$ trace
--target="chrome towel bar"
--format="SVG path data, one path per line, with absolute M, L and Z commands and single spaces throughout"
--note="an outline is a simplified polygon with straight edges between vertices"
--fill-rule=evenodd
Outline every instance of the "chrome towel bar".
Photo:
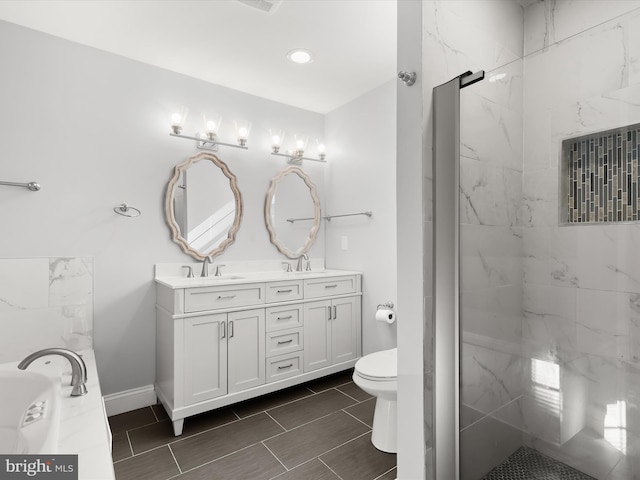
M 32 191 L 37 191 L 41 189 L 40 185 L 36 182 L 23 183 L 11 182 L 0 181 L 0 185 L 11 186 L 25 187 Z

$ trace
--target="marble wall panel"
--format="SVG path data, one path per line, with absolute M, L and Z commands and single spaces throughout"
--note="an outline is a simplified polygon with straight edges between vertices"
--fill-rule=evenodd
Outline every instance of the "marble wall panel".
M 522 335 L 522 285 L 509 285 L 485 289 L 475 289 L 462 292 L 461 297 L 461 329 L 466 333 L 471 333 L 517 344 L 521 343 Z
M 460 220 L 462 224 L 470 224 L 492 226 L 515 226 L 520 225 L 522 191 L 521 172 L 507 168 L 496 167 L 485 162 L 474 159 L 470 159 L 463 156 L 460 160 L 461 175 L 460 184 Z
M 518 227 L 505 227 L 474 225 L 461 225 L 461 290 L 466 291 L 478 288 L 487 288 L 521 284 L 522 276 L 522 229 Z
M 523 327 L 523 341 L 526 345 L 525 350 L 529 355 L 544 359 L 562 358 L 565 352 L 569 352 L 577 349 L 576 318 L 576 288 L 571 288 L 530 284 L 525 284 L 523 306 L 524 310 Z
M 0 333 L 0 362 L 17 361 L 33 351 L 49 347 L 62 347 L 78 350 L 92 348 L 93 326 L 93 260 L 87 257 L 63 257 L 65 258 L 9 259 L 0 259 Z
M 524 103 L 526 108 L 547 109 L 573 104 L 584 98 L 589 98 L 626 87 L 628 82 L 625 34 L 623 28 L 609 25 L 607 30 L 587 33 L 570 39 L 559 45 L 554 45 L 542 53 L 526 58 L 526 73 L 524 85 Z M 599 58 L 598 67 L 594 69 L 593 58 Z
M 522 137 L 522 115 L 520 110 L 511 110 L 482 97 L 469 89 L 465 89 L 461 93 L 461 142 L 461 156 L 482 161 L 498 167 L 508 168 L 518 171 L 522 171 L 522 154 L 523 150 Z M 461 176 L 465 176 L 462 171 Z
M 473 337 L 474 344 L 464 340 L 461 349 L 461 402 L 467 406 L 485 414 L 489 414 L 520 396 L 523 390 L 522 375 L 522 360 L 518 344 L 515 345 L 505 341 L 496 341 Z M 478 345 L 482 343 L 488 346 Z

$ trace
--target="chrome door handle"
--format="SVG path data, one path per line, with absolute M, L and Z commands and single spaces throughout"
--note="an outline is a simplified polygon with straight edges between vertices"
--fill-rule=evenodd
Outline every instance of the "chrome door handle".
M 326 307 L 328 308 L 328 320 L 332 320 L 332 317 L 331 306 Z
M 337 319 L 337 307 L 335 306 L 333 306 L 333 318 L 334 320 Z
M 224 339 L 226 336 L 226 322 L 221 322 L 221 330 L 222 332 L 221 339 Z
M 234 336 L 234 323 L 235 322 L 231 321 L 229 323 L 229 338 L 233 338 Z

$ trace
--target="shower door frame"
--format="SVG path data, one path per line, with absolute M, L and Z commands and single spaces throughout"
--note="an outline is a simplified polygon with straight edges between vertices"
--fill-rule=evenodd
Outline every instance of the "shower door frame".
M 460 177 L 460 89 L 484 79 L 484 70 L 473 73 L 469 71 L 433 89 L 433 283 L 432 292 L 425 292 L 425 296 L 432 295 L 433 299 L 434 400 L 433 417 L 434 480 L 460 480 L 460 197 L 459 193 Z

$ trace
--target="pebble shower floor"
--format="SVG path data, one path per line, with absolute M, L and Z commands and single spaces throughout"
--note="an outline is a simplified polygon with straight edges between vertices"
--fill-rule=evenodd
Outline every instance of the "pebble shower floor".
M 541 454 L 534 450 L 526 447 L 521 447 L 501 464 L 486 475 L 482 480 L 595 480 L 594 478 L 578 471 L 566 465 Z

